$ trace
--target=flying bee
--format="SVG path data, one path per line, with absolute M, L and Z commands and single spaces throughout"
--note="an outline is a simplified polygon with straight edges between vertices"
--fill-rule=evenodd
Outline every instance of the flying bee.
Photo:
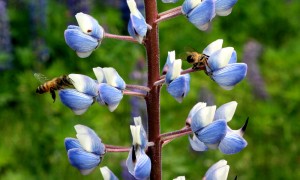
M 51 80 L 47 80 L 47 79 L 43 74 L 35 73 L 34 74 L 35 78 L 39 80 L 43 84 L 37 87 L 36 92 L 37 93 L 42 94 L 48 92 L 50 92 L 51 96 L 55 103 L 56 95 L 55 90 L 58 90 L 63 89 L 67 87 L 69 87 L 73 85 L 72 81 L 67 75 L 63 75 L 59 77 L 54 78 Z
M 207 62 L 209 57 L 208 55 L 199 53 L 195 51 L 193 52 L 187 52 L 187 56 L 188 55 L 186 59 L 188 63 L 193 64 L 192 70 L 193 69 L 199 69 L 204 67 L 206 69 L 207 66 L 209 68 L 208 62 Z

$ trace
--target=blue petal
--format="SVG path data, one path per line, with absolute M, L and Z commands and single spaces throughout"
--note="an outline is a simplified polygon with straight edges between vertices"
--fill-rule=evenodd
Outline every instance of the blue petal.
M 189 135 L 189 141 L 191 146 L 194 151 L 207 151 L 208 149 L 208 147 L 202 142 L 197 138 L 196 138 L 194 135 L 192 139 Z
M 151 161 L 149 157 L 144 153 L 142 153 L 137 160 L 134 170 L 134 177 L 137 179 L 144 179 L 150 176 L 151 168 Z
M 97 20 L 91 17 L 93 25 L 92 27 L 92 31 L 88 34 L 95 38 L 99 41 L 101 41 L 103 38 L 104 34 L 104 30 L 99 24 Z
M 65 40 L 69 47 L 71 48 L 77 52 L 83 53 L 92 51 L 97 48 L 98 44 L 99 44 L 97 40 L 97 39 L 94 38 L 86 34 L 85 34 L 80 30 L 76 28 L 73 28 L 65 30 L 64 34 Z M 72 27 L 74 27 L 73 25 Z
M 82 149 L 78 148 L 74 148 L 76 149 L 70 149 L 68 152 L 68 156 L 70 164 L 80 170 L 86 170 L 94 168 L 99 165 L 101 161 L 101 157 L 92 153 L 87 152 Z
M 65 145 L 66 151 L 67 151 L 74 148 L 82 148 L 82 147 L 79 141 L 77 140 L 79 139 L 71 138 L 65 138 Z
M 214 0 L 204 0 L 200 5 L 194 8 L 191 12 L 187 14 L 187 16 L 190 22 L 195 25 L 198 29 L 203 30 L 205 30 L 202 26 L 210 22 L 214 16 L 215 14 L 215 5 Z
M 219 145 L 219 149 L 222 153 L 227 154 L 234 154 L 239 152 L 247 146 L 247 143 L 245 139 L 239 135 L 235 133 L 227 133 L 223 140 L 221 141 Z
M 237 61 L 237 54 L 235 50 L 234 50 L 230 59 L 228 63 L 229 64 L 236 63 Z
M 196 134 L 197 133 L 195 133 L 199 140 L 206 144 L 214 144 L 218 143 L 223 139 L 226 134 L 226 127 L 227 125 L 225 120 L 215 120 L 217 121 L 213 121 L 212 123 L 205 127 Z
M 90 128 L 86 126 L 78 124 L 79 125 L 75 125 L 75 129 L 77 133 L 77 137 L 79 142 L 80 142 L 82 148 L 87 151 L 98 155 L 102 155 L 105 154 L 105 146 L 102 142 L 101 140 L 95 132 Z
M 127 29 L 128 27 L 128 32 L 130 35 L 130 36 L 139 41 L 138 38 L 139 40 L 138 34 L 136 33 L 132 23 L 132 21 L 133 20 L 129 19 L 128 25 Z
M 216 13 L 219 15 L 223 14 L 223 12 L 230 10 L 237 2 L 237 0 L 216 0 Z
M 79 115 L 84 113 L 89 107 L 93 102 L 93 97 L 87 95 L 83 93 L 81 93 L 74 89 L 64 89 L 59 91 L 59 95 L 61 100 L 63 104 L 70 108 L 70 109 L 74 111 L 75 114 Z
M 100 170 L 102 174 L 104 180 L 118 180 L 118 179 L 115 175 L 109 168 L 105 166 L 105 167 L 100 168 Z
M 138 16 L 136 16 L 132 14 L 130 16 L 133 28 L 134 28 L 135 32 L 139 35 L 143 37 L 146 35 L 147 31 L 147 25 L 145 20 L 141 13 L 138 10 L 137 13 L 138 11 Z
M 109 85 L 102 83 L 99 86 L 99 94 L 97 97 L 97 101 L 102 104 L 104 103 L 104 104 L 108 106 L 110 111 L 114 111 L 117 107 L 119 103 L 122 100 L 123 96 L 123 92 L 118 89 Z
M 225 89 L 229 90 L 231 89 L 238 83 L 245 78 L 247 71 L 247 65 L 244 63 L 232 63 L 234 64 L 229 64 L 225 67 L 218 70 L 214 72 L 213 73 L 211 77 L 214 81 L 216 81 L 219 85 Z
M 190 87 L 190 78 L 189 74 L 185 74 L 187 75 L 182 75 L 172 81 L 167 88 L 167 90 L 178 102 L 182 102 L 183 98 L 186 96 L 189 91 Z
M 69 74 L 68 76 L 72 81 L 72 83 L 76 89 L 78 91 L 91 96 L 96 96 L 98 93 L 97 84 L 94 79 L 93 79 L 88 76 L 80 74 Z

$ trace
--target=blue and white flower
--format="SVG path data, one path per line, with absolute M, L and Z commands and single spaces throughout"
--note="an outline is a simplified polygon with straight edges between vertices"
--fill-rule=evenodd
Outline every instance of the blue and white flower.
M 166 72 L 166 76 L 165 81 L 167 86 L 167 90 L 178 102 L 182 102 L 183 98 L 187 95 L 190 89 L 190 75 L 188 74 L 181 75 L 182 68 L 181 70 L 182 62 L 182 60 L 180 59 L 175 60 L 175 51 L 170 51 L 172 52 L 168 52 L 168 57 L 165 65 L 163 69 L 164 72 Z
M 222 153 L 227 154 L 234 154 L 239 152 L 247 146 L 247 142 L 242 136 L 247 126 L 248 119 L 245 124 L 241 129 L 237 130 L 231 130 L 227 124 L 232 118 L 238 104 L 234 101 L 221 105 L 216 111 L 215 106 L 206 106 L 206 103 L 198 103 L 194 106 L 190 112 L 186 121 L 187 124 L 191 124 L 191 128 L 194 133 L 189 139 L 192 148 L 196 151 L 206 151 L 209 149 L 219 149 Z
M 102 175 L 104 180 L 118 180 L 118 179 L 112 171 L 106 166 L 105 167 L 101 167 L 100 170 L 100 171 Z
M 69 47 L 76 51 L 77 55 L 82 58 L 85 58 L 89 56 L 100 44 L 104 36 L 104 31 L 103 29 L 95 19 L 91 16 L 87 14 L 80 12 L 75 15 L 77 21 L 79 26 L 69 25 L 65 31 L 64 34 L 65 40 Z
M 232 11 L 233 6 L 237 3 L 237 0 L 216 0 L 215 4 L 216 14 L 219 16 L 225 16 L 229 15 Z
M 128 157 L 126 161 L 126 165 L 130 174 L 131 174 L 137 179 L 144 179 L 150 176 L 151 168 L 151 162 L 150 158 L 146 155 L 145 151 L 148 142 L 146 133 L 142 125 L 140 117 L 135 117 L 137 118 L 134 118 L 135 125 L 131 125 L 130 128 L 132 136 L 132 147 L 129 153 Z
M 227 179 L 230 167 L 231 166 L 227 165 L 227 161 L 225 160 L 221 160 L 211 166 L 207 171 L 203 179 L 208 180 L 225 180 Z
M 77 91 L 81 92 L 88 95 L 93 96 L 93 97 L 98 95 L 97 85 L 98 85 L 96 81 L 88 76 L 80 74 L 69 74 L 68 76 L 71 80 L 73 85 Z
M 223 39 L 220 39 L 213 42 L 206 47 L 203 51 L 203 53 L 209 56 L 207 63 L 206 70 L 207 74 L 224 89 L 229 90 L 230 90 L 238 83 L 244 79 L 247 73 L 247 65 L 244 63 L 236 63 L 237 61 L 237 56 L 235 51 L 233 47 L 228 47 L 222 48 Z
M 203 30 L 203 31 L 208 29 L 210 21 L 214 18 L 215 14 L 215 0 L 185 0 L 182 6 L 182 12 L 188 19 L 191 23 L 195 25 L 198 29 Z
M 68 154 L 68 158 L 71 165 L 78 169 L 81 173 L 81 174 L 86 175 L 92 172 L 94 168 L 98 166 L 101 162 L 105 153 L 105 146 L 102 142 L 101 140 L 93 130 L 86 126 L 82 125 L 75 125 L 75 129 L 77 133 L 76 135 L 77 139 L 73 138 L 65 138 L 65 146 Z
M 140 43 L 144 42 L 143 41 L 143 38 L 146 36 L 147 30 L 149 26 L 146 22 L 145 19 L 141 13 L 138 9 L 135 1 L 133 0 L 127 0 L 127 4 L 129 8 L 130 12 L 130 17 L 128 25 L 128 31 L 130 35 Z
M 98 87 L 98 94 L 96 98 L 96 101 L 101 105 L 107 105 L 109 109 L 111 112 L 115 110 L 119 104 L 123 97 L 123 90 L 125 89 L 126 85 L 125 81 L 123 80 L 114 68 L 107 68 L 95 67 L 97 68 L 93 68 L 93 70 L 99 84 Z

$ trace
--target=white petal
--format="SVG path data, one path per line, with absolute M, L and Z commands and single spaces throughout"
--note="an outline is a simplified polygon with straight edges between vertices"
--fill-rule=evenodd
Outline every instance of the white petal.
M 226 122 L 229 122 L 232 118 L 234 114 L 238 103 L 235 101 L 231 101 L 231 102 L 224 104 L 217 109 L 215 115 L 214 120 L 222 119 L 226 119 Z
M 219 39 L 211 43 L 203 50 L 203 54 L 205 54 L 209 56 L 210 56 L 216 51 L 222 48 L 223 40 L 224 39 Z
M 84 33 L 87 33 L 93 29 L 92 17 L 89 15 L 85 14 L 81 12 L 79 14 L 78 12 L 75 16 L 75 17 L 77 21 L 79 26 Z
M 213 71 L 220 69 L 226 66 L 228 63 L 234 50 L 234 48 L 230 47 L 225 47 L 227 48 L 223 48 L 216 51 L 209 57 L 208 62 L 209 68 Z
M 131 13 L 134 15 L 138 16 L 139 9 L 138 11 L 136 3 L 134 0 L 127 0 L 127 4 L 129 8 Z
M 137 125 L 139 126 L 132 126 L 131 124 L 130 128 L 132 136 L 132 140 L 133 138 L 132 143 L 134 145 L 141 145 L 141 139 L 140 132 L 141 126 Z
M 77 53 L 78 57 L 82 58 L 86 58 L 86 57 L 90 56 L 93 51 L 85 52 L 78 52 L 77 50 L 76 55 Z
M 95 67 L 97 68 L 93 68 L 93 71 L 97 79 L 98 83 L 105 83 L 105 78 L 103 70 L 103 68 L 99 67 Z

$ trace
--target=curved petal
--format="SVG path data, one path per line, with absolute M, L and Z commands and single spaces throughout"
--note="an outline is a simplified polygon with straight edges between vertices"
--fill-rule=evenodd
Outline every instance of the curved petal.
M 215 52 L 218 50 L 220 50 L 222 48 L 223 40 L 224 39 L 220 39 L 216 40 L 208 45 L 203 51 L 203 54 L 205 54 L 209 56 L 210 56 Z
M 192 118 L 191 123 L 191 128 L 194 133 L 197 132 L 203 128 L 211 123 L 212 123 L 216 108 L 216 106 L 208 106 L 200 109 L 196 112 L 195 113 Z
M 82 148 L 82 147 L 79 141 L 77 140 L 79 139 L 71 138 L 65 138 L 64 144 L 65 144 L 66 151 L 70 150 L 68 149 L 78 148 Z
M 231 102 L 224 104 L 217 109 L 214 117 L 214 120 L 223 119 L 225 119 L 227 123 L 228 122 L 232 119 L 232 118 L 234 114 L 238 103 L 235 101 L 231 101 Z
M 87 171 L 83 171 L 82 173 L 90 173 L 92 169 L 93 169 L 100 164 L 101 160 L 100 156 L 96 155 L 92 153 L 87 152 L 82 149 L 78 148 L 73 148 L 75 149 L 70 149 L 68 152 L 68 157 L 70 164 L 80 170 L 89 170 Z M 85 175 L 87 174 L 83 174 Z
M 216 0 L 216 14 L 220 16 L 226 16 L 230 14 L 232 10 L 232 8 L 237 2 L 237 0 Z
M 201 142 L 194 134 L 192 139 L 189 135 L 189 140 L 191 147 L 194 151 L 207 151 L 208 149 L 208 147 L 202 142 Z
M 94 69 L 93 67 L 93 71 L 95 75 L 98 82 L 99 83 L 107 83 L 105 77 L 104 73 L 103 68 L 99 67 L 95 67 Z
M 143 41 L 143 37 L 136 33 L 136 32 L 133 25 L 132 19 L 129 19 L 128 25 L 127 27 L 129 35 L 139 42 L 141 44 Z
M 111 68 L 103 68 L 103 71 L 107 84 L 112 86 L 121 90 L 124 90 L 126 86 L 126 83 L 125 82 L 118 73 L 115 69 L 110 67 Z
M 193 107 L 190 111 L 188 117 L 189 118 L 193 117 L 196 112 L 201 109 L 205 107 L 206 107 L 206 103 L 204 102 L 198 102 L 197 104 L 193 106 Z
M 208 59 L 208 67 L 210 71 L 215 71 L 224 67 L 227 65 L 228 65 L 229 61 L 234 50 L 234 48 L 230 47 L 225 47 L 227 48 L 222 48 L 214 52 Z
M 209 168 L 205 175 L 205 179 L 208 180 L 226 180 L 228 175 L 229 170 L 230 168 L 228 164 L 227 166 L 227 161 L 225 160 L 220 160 Z
M 229 90 L 233 88 L 233 86 L 234 86 L 245 78 L 247 71 L 247 65 L 244 63 L 232 63 L 234 64 L 229 64 L 225 67 L 221 69 L 214 72 L 213 73 L 211 77 L 211 78 L 215 81 L 223 88 L 227 90 Z
M 98 93 L 97 85 L 94 79 L 91 78 L 85 75 L 79 74 L 69 74 L 68 77 L 72 80 L 72 84 L 73 84 L 77 91 L 84 93 L 91 96 L 96 96 Z
M 228 64 L 237 63 L 237 54 L 235 50 L 232 52 L 232 53 L 231 57 L 228 63 Z
M 78 139 L 83 149 L 87 151 L 98 155 L 102 155 L 105 154 L 105 146 L 101 141 L 101 140 L 93 130 L 86 126 L 82 125 L 76 125 L 74 126 L 77 133 L 76 136 Z
M 167 88 L 167 90 L 171 96 L 172 95 L 179 103 L 181 103 L 183 99 L 187 94 L 189 92 L 190 86 L 189 88 L 190 83 L 189 74 L 185 74 L 187 75 L 181 75 L 177 78 L 171 82 Z
M 77 52 L 80 53 L 85 54 L 83 53 L 89 54 L 98 47 L 99 43 L 96 39 L 88 35 L 77 29 L 72 28 L 70 29 L 65 30 L 64 34 L 65 40 L 68 46 Z
M 133 175 L 134 175 L 134 170 L 136 161 L 137 160 L 133 158 L 136 158 L 135 155 L 133 147 L 132 147 L 129 152 L 128 156 L 126 160 L 126 165 L 130 174 Z M 134 157 L 133 155 L 134 153 Z
M 59 91 L 59 95 L 61 100 L 63 104 L 70 108 L 76 115 L 80 115 L 84 113 L 89 107 L 93 102 L 93 97 L 77 91 L 78 90 L 72 89 L 64 89 Z
M 211 21 L 215 14 L 215 5 L 214 0 L 203 0 L 201 4 L 195 7 L 191 12 L 187 14 L 188 20 L 193 24 L 199 29 L 201 30 L 205 30 L 208 28 L 207 24 Z
M 181 73 L 182 61 L 181 59 L 176 59 L 178 60 L 174 60 L 172 64 L 171 63 L 169 67 L 168 65 L 168 69 L 165 80 L 166 80 L 166 84 L 169 85 L 171 82 L 172 81 L 180 76 Z
M 183 4 L 182 5 L 182 12 L 184 15 L 188 14 L 197 6 L 201 4 L 202 0 L 185 0 Z
M 220 143 L 219 145 L 219 149 L 222 153 L 227 154 L 234 154 L 239 152 L 247 146 L 247 141 L 242 137 L 238 134 L 232 132 L 228 132 L 224 138 Z
M 142 153 L 137 160 L 134 170 L 134 174 L 133 174 L 136 179 L 144 179 L 150 176 L 151 168 L 151 161 L 149 157 L 144 153 Z
M 215 120 L 217 121 L 213 121 L 212 123 L 205 127 L 196 134 L 197 138 L 201 141 L 206 144 L 215 144 L 219 142 L 223 139 L 226 134 L 226 127 L 227 125 L 225 120 Z
M 101 167 L 100 170 L 104 180 L 118 180 L 118 179 L 112 171 L 106 166 L 105 167 Z
M 163 74 L 165 74 L 169 71 L 169 67 L 171 67 L 175 60 L 175 50 L 171 51 L 168 51 L 168 56 L 165 64 L 163 68 Z
M 87 14 L 80 12 L 81 13 L 77 13 L 75 16 L 80 28 L 81 28 L 82 32 L 91 36 L 95 38 L 99 41 L 101 41 L 104 35 L 104 31 L 102 27 L 99 25 L 98 21 L 91 16 Z
M 107 84 L 101 83 L 99 86 L 99 94 L 97 97 L 97 101 L 102 104 L 104 103 L 104 104 L 108 106 L 108 107 L 111 112 L 115 110 L 119 104 L 123 97 L 123 92 L 118 89 Z
M 138 10 L 138 15 L 135 15 L 131 14 L 130 16 L 132 24 L 133 27 L 135 31 L 139 36 L 143 37 L 145 36 L 147 32 L 147 28 L 148 28 L 145 20 L 141 13 Z
M 185 180 L 185 176 L 179 176 L 176 178 L 172 180 Z
M 138 117 L 134 117 L 134 122 L 135 126 L 140 126 L 140 136 L 141 142 L 140 146 L 143 151 L 147 146 L 148 141 L 147 134 L 143 126 L 142 121 L 140 116 Z

